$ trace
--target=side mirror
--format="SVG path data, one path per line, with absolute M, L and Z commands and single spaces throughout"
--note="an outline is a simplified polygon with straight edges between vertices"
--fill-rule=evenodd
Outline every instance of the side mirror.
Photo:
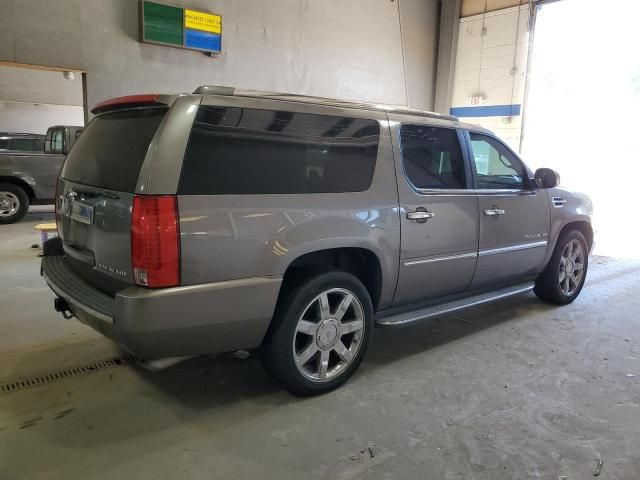
M 560 177 L 558 173 L 552 169 L 546 168 L 540 168 L 535 171 L 534 177 L 534 181 L 536 185 L 540 188 L 545 189 L 553 188 L 559 185 L 560 181 Z

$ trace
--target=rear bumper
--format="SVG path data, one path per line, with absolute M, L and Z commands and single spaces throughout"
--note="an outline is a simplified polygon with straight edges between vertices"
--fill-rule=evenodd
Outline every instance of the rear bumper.
M 257 277 L 198 285 L 154 290 L 132 286 L 121 291 L 114 297 L 102 293 L 77 276 L 67 264 L 63 255 L 43 256 L 41 267 L 42 275 L 55 294 L 66 301 L 74 315 L 81 321 L 114 341 L 138 357 L 146 359 L 204 354 L 255 348 L 261 344 L 273 314 L 282 278 Z

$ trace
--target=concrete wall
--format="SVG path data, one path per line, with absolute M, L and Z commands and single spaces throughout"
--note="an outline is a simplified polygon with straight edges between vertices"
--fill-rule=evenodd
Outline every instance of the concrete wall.
M 223 16 L 223 53 L 217 58 L 210 58 L 201 53 L 138 43 L 138 0 L 3 0 L 0 21 L 0 60 L 85 70 L 87 74 L 87 102 L 90 107 L 109 97 L 138 92 L 190 92 L 200 84 L 215 84 L 406 105 L 418 108 L 432 108 L 433 76 L 435 69 L 435 40 L 438 5 L 436 0 L 324 0 L 320 1 L 306 0 L 174 0 L 170 3 L 216 12 Z M 403 57 L 403 45 L 411 50 Z
M 460 19 L 453 88 L 452 113 L 461 116 L 464 121 L 481 125 L 493 131 L 507 142 L 515 151 L 519 150 L 522 125 L 522 116 L 524 97 L 528 40 L 529 36 L 528 27 L 529 14 L 528 7 L 522 6 L 492 12 L 485 15 L 478 15 Z M 511 105 L 510 114 L 492 114 L 490 107 Z
M 62 72 L 56 72 L 0 65 L 0 131 L 36 133 L 45 133 L 48 127 L 57 124 L 84 125 L 82 81 L 81 75 L 77 74 L 74 80 L 68 80 L 64 78 Z
M 516 6 L 519 4 L 527 4 L 529 0 L 463 0 L 462 3 L 460 16 L 465 17 L 480 14 L 484 12 L 490 12 Z
M 55 125 L 78 125 L 80 126 L 84 124 L 84 112 L 82 106 L 51 105 L 43 104 L 20 103 L 0 101 L 0 131 L 45 134 L 49 127 Z

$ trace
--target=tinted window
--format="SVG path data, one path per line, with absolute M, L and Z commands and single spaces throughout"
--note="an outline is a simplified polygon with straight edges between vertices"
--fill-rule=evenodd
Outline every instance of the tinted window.
M 9 148 L 9 139 L 0 139 L 0 150 L 8 150 Z
M 496 139 L 483 135 L 474 133 L 470 133 L 471 143 L 477 176 L 476 188 L 483 189 L 519 189 L 523 188 L 524 167 L 510 151 Z
M 182 171 L 179 192 L 183 194 L 264 194 L 331 193 L 367 190 L 371 184 L 377 156 L 379 137 L 379 123 L 372 120 L 277 111 L 237 108 L 209 107 L 199 107 L 191 134 Z
M 102 114 L 94 118 L 78 138 L 64 165 L 61 175 L 65 179 L 80 183 L 123 192 L 133 192 L 149 145 L 167 109 L 149 109 L 122 111 Z
M 409 181 L 416 187 L 422 189 L 466 189 L 464 169 L 464 163 L 456 130 L 420 125 L 401 125 L 401 144 L 404 169 Z

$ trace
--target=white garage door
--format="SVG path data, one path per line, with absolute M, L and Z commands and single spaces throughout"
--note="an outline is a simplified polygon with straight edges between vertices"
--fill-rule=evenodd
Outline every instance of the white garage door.
M 638 142 L 640 102 L 640 56 L 638 52 L 637 21 L 640 16 L 640 2 L 627 0 L 565 0 L 538 7 L 528 97 L 525 112 L 523 155 L 532 167 L 547 166 L 560 171 L 563 186 L 585 192 L 593 199 L 595 209 L 596 253 L 617 256 L 640 257 L 640 223 L 637 219 L 637 206 L 640 195 L 640 154 L 637 147 Z

